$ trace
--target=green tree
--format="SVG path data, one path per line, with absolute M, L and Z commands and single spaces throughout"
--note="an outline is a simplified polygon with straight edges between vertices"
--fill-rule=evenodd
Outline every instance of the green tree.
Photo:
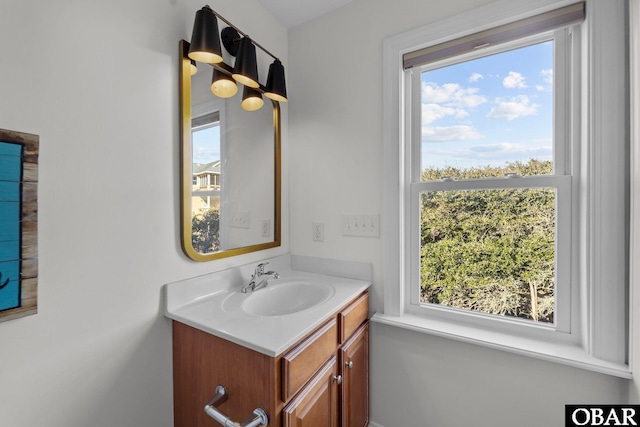
M 547 188 L 510 189 L 424 192 L 421 199 L 421 301 L 493 314 L 512 316 L 547 322 L 553 322 L 554 301 L 555 217 L 555 190 Z M 427 180 L 435 180 L 445 177 L 467 179 L 515 173 L 521 175 L 552 174 L 552 163 L 532 160 L 527 163 L 515 162 L 503 166 L 465 169 L 447 168 L 425 170 L 422 177 Z
M 210 209 L 205 212 L 193 215 L 192 220 L 192 243 L 195 250 L 200 253 L 207 253 L 219 250 L 220 245 L 219 238 L 219 210 L 215 209 Z

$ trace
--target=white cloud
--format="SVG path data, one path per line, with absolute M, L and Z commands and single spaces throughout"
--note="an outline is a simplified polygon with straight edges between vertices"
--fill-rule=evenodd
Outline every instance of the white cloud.
M 429 104 L 422 104 L 422 123 L 427 124 L 431 123 L 436 120 L 448 116 L 455 115 L 456 111 L 454 108 L 442 106 L 438 104 L 433 103 Z
M 525 77 L 521 74 L 517 72 L 510 71 L 507 76 L 503 80 L 503 84 L 505 88 L 509 88 L 511 89 L 516 88 L 521 89 L 527 87 Z
M 525 162 L 532 158 L 543 160 L 552 160 L 552 140 L 533 140 L 518 142 L 500 142 L 492 143 L 464 142 L 460 145 L 446 142 L 439 144 L 435 142 L 423 151 L 422 167 L 438 167 L 451 166 L 465 168 L 483 166 L 488 164 L 496 166 L 504 165 L 505 163 L 519 160 Z
M 441 86 L 434 83 L 423 83 L 422 88 L 422 103 L 428 103 L 442 104 L 448 107 L 457 108 L 472 108 L 487 102 L 486 98 L 478 94 L 479 89 L 475 88 L 464 88 L 456 83 L 448 83 Z
M 441 86 L 434 83 L 422 83 L 422 123 L 425 125 L 448 116 L 452 116 L 456 119 L 463 119 L 469 116 L 468 108 L 473 108 L 487 102 L 486 98 L 478 94 L 479 89 L 475 88 L 465 88 L 456 83 L 448 83 Z
M 480 90 L 473 88 L 467 89 L 467 94 L 461 97 L 460 101 L 462 105 L 469 108 L 473 108 L 478 106 L 487 102 L 487 99 L 483 96 L 475 94 Z
M 475 83 L 481 79 L 485 78 L 484 77 L 482 74 L 475 72 L 469 77 L 469 82 Z
M 434 83 L 423 83 L 422 88 L 422 101 L 425 102 L 438 103 L 438 104 L 450 102 L 461 89 L 459 84 L 453 83 L 448 83 L 441 86 Z
M 540 71 L 540 76 L 542 77 L 543 83 L 543 84 L 536 85 L 536 89 L 539 91 L 549 91 L 552 89 L 553 85 L 553 69 L 544 69 Z
M 469 114 L 466 110 L 462 109 L 456 109 L 455 119 L 461 119 L 465 118 L 469 116 Z
M 432 103 L 430 104 L 422 104 L 422 124 L 429 124 L 435 121 L 435 120 L 443 118 L 447 116 L 453 116 L 457 119 L 461 119 L 466 117 L 470 114 L 465 110 L 460 108 L 456 108 L 443 106 L 439 104 Z
M 500 98 L 496 99 L 497 106 L 493 107 L 485 118 L 513 120 L 517 118 L 538 114 L 537 113 L 539 105 L 530 102 L 528 96 L 524 95 L 521 95 L 507 100 Z
M 201 146 L 194 144 L 193 149 L 193 156 L 194 162 L 199 163 L 208 163 L 212 161 L 220 159 L 220 153 L 218 149 L 211 147 L 205 146 Z
M 470 126 L 463 125 L 444 127 L 422 127 L 422 141 L 429 142 L 457 141 L 479 139 L 483 138 L 482 135 Z
M 502 157 L 507 158 L 512 158 L 519 157 L 524 159 L 529 158 L 549 158 L 552 153 L 552 143 L 549 141 L 543 144 L 529 141 L 525 143 L 500 143 L 481 145 L 470 147 L 469 150 L 481 155 L 494 155 L 498 154 Z

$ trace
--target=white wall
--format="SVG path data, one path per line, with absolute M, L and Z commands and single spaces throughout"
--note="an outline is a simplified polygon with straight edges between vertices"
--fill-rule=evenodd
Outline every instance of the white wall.
M 414 0 L 355 0 L 335 12 L 290 30 L 289 43 L 292 72 L 289 79 L 290 104 L 295 106 L 290 112 L 291 166 L 291 249 L 296 254 L 371 261 L 374 266 L 373 310 L 382 310 L 383 285 L 382 280 L 384 235 L 377 239 L 342 237 L 340 229 L 340 213 L 382 213 L 382 41 L 387 37 L 489 3 L 485 0 L 452 0 L 445 2 Z M 371 341 L 371 417 L 373 422 L 386 427 L 457 427 L 463 425 L 486 426 L 558 426 L 564 423 L 564 405 L 570 403 L 625 403 L 628 399 L 628 381 L 608 376 L 386 326 L 373 324 Z M 325 241 L 321 243 L 311 241 L 311 225 L 312 221 L 324 221 Z
M 179 245 L 178 144 L 178 40 L 190 38 L 194 13 L 205 4 L 195 0 L 149 0 L 71 1 L 0 0 L 0 128 L 40 134 L 39 239 L 39 311 L 37 315 L 0 324 L 0 425 L 15 427 L 172 427 L 171 323 L 160 314 L 162 284 L 288 252 L 288 217 L 285 209 L 282 248 L 215 262 L 196 263 L 185 258 Z M 209 5 L 282 58 L 287 67 L 287 32 L 253 0 L 238 2 L 211 0 Z M 283 115 L 285 148 L 287 116 L 285 105 Z M 288 204 L 285 165 L 284 204 Z

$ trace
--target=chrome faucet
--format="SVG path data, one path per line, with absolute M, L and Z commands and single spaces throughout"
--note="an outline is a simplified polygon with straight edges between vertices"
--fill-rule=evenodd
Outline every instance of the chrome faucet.
M 249 288 L 254 291 L 267 286 L 269 278 L 279 279 L 279 274 L 275 271 L 269 271 L 265 272 L 264 267 L 270 263 L 266 262 L 267 263 L 261 263 L 256 266 L 255 270 L 250 279 L 248 283 L 242 287 L 242 292 L 246 293 Z M 272 276 L 270 277 L 261 278 L 264 276 Z

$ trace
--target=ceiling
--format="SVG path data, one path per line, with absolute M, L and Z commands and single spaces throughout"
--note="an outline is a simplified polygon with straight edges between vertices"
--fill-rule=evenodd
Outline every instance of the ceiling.
M 276 18 L 281 24 L 287 28 L 291 28 L 329 12 L 352 1 L 353 0 L 257 0 L 260 4 Z

